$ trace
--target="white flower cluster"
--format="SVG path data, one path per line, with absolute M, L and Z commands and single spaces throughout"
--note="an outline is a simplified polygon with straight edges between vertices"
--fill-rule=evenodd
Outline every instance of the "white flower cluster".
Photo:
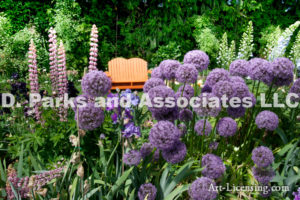
M 263 54 L 264 58 L 268 58 L 272 51 L 272 50 L 277 42 L 282 32 L 282 31 L 278 25 L 275 30 L 271 33 L 268 35 L 267 42 L 266 46 L 263 52 Z
M 253 24 L 250 20 L 246 31 L 243 33 L 242 38 L 241 40 L 238 54 L 237 59 L 242 59 L 247 60 L 253 56 L 254 45 L 253 42 Z
M 227 33 L 225 32 L 222 37 L 222 41 L 221 42 L 217 59 L 217 63 L 219 66 L 220 67 L 225 69 L 229 69 L 229 67 L 230 63 L 234 60 L 236 55 L 235 54 L 235 42 L 234 40 L 232 41 L 230 46 L 228 46 L 228 42 Z
M 276 44 L 272 50 L 268 58 L 269 61 L 273 61 L 275 58 L 282 57 L 284 56 L 286 49 L 289 44 L 291 38 L 294 32 L 298 27 L 300 25 L 300 21 L 297 21 L 286 29 L 279 38 Z

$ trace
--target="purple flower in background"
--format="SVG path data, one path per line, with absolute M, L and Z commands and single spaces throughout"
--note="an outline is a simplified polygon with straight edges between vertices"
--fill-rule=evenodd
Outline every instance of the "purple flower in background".
M 111 111 L 109 110 L 113 110 L 119 106 L 118 103 L 119 105 L 119 99 L 118 94 L 109 93 L 107 96 L 106 110 Z
M 276 58 L 271 64 L 273 71 L 272 75 L 273 77 L 273 81 L 276 86 L 282 86 L 286 85 L 286 86 L 290 85 L 293 81 L 293 73 L 294 65 L 292 61 L 291 61 L 287 58 Z
M 220 99 L 215 95 L 211 93 L 201 93 L 199 97 L 199 101 L 196 101 L 197 105 L 198 104 L 200 105 L 193 108 L 194 110 L 198 115 L 203 117 L 208 116 L 214 117 L 218 116 L 221 110 Z
M 159 66 L 161 69 L 163 73 L 163 77 L 168 80 L 171 80 L 175 78 L 175 75 L 177 70 L 181 64 L 179 61 L 175 60 L 171 60 L 167 59 L 169 60 L 165 60 L 161 62 Z
M 172 123 L 168 121 L 159 121 L 158 123 L 154 125 L 150 131 L 149 136 L 149 140 L 152 145 L 160 150 L 166 150 L 171 149 L 178 140 L 179 140 L 180 136 L 180 132 L 176 126 Z
M 158 78 L 152 78 L 148 79 L 145 83 L 143 87 L 143 91 L 146 93 L 148 93 L 150 89 L 151 89 L 157 86 L 165 86 L 165 84 L 163 80 Z
M 222 161 L 221 158 L 213 154 L 207 154 L 202 157 L 202 161 L 201 163 L 202 167 L 206 167 L 202 170 L 202 175 L 209 178 L 214 179 L 216 179 L 222 176 L 224 173 L 226 169 L 225 166 Z
M 201 92 L 202 93 L 211 93 L 212 92 L 212 88 L 209 86 L 205 84 L 202 89 Z
M 272 193 L 272 191 L 271 186 L 267 185 L 262 186 L 265 188 L 264 190 L 260 192 L 260 195 L 264 198 L 270 197 Z
M 92 70 L 83 77 L 82 80 L 81 84 L 83 93 L 88 95 L 91 96 L 96 97 L 103 96 L 107 94 L 111 88 L 112 82 L 111 84 L 111 79 L 107 77 L 107 76 L 104 72 L 100 71 Z
M 171 149 L 165 150 L 162 151 L 162 156 L 168 163 L 175 164 L 180 162 L 183 161 L 186 155 L 187 149 L 186 151 L 186 146 L 183 142 L 177 141 L 173 146 Z
M 144 199 L 151 200 L 155 200 L 157 191 L 156 187 L 150 183 L 146 183 L 142 185 L 141 185 L 139 189 L 138 194 L 139 200 L 146 200 Z
M 250 71 L 249 69 L 250 74 L 249 75 L 252 80 L 258 80 L 263 82 L 268 85 L 269 85 L 272 83 L 273 77 L 272 78 L 273 71 L 273 67 L 269 61 L 259 58 L 254 58 L 249 61 L 250 65 Z
M 138 105 L 140 101 L 139 96 L 134 93 L 129 89 L 124 90 L 126 91 L 122 91 L 120 96 L 125 98 L 130 99 L 130 104 L 134 106 L 137 106 Z
M 269 148 L 262 146 L 261 146 L 254 149 L 253 149 L 252 153 L 252 157 L 251 157 L 253 161 L 257 166 L 261 168 L 262 167 L 267 167 L 272 164 L 273 160 L 274 162 L 274 157 L 272 152 Z
M 152 117 L 158 121 L 167 120 L 172 122 L 176 120 L 177 118 L 178 120 L 179 111 L 178 107 L 175 107 L 175 108 L 167 112 L 153 111 L 152 112 Z
M 234 83 L 238 82 L 246 84 L 244 79 L 242 77 L 238 76 L 231 76 L 230 79 L 230 81 Z
M 80 107 L 84 107 L 84 104 L 86 104 L 90 101 L 92 101 L 91 97 L 85 94 L 83 94 L 78 96 L 74 99 L 73 104 L 74 102 L 74 107 L 72 107 L 73 111 L 74 109 L 75 115 L 77 111 L 77 106 Z
M 179 123 L 181 124 L 177 124 L 179 125 L 177 126 L 180 132 L 180 137 L 183 137 L 187 132 L 187 128 L 185 124 L 183 123 Z
M 229 117 L 223 117 L 225 118 L 220 119 L 218 123 L 217 124 L 217 130 L 220 136 L 227 137 L 232 136 L 236 133 L 237 129 L 237 125 L 236 121 Z
M 197 80 L 198 76 L 198 72 L 194 65 L 190 64 L 184 64 L 180 66 L 176 72 L 176 79 L 178 82 L 185 83 L 195 83 Z
M 213 87 L 217 82 L 222 81 L 229 81 L 230 79 L 230 75 L 228 71 L 224 69 L 220 68 L 215 68 L 217 69 L 213 69 L 208 75 L 206 79 L 205 84 L 209 86 L 209 87 Z
M 105 134 L 101 133 L 99 137 L 102 141 L 103 140 L 106 138 Z
M 237 118 L 241 117 L 245 115 L 246 109 L 242 106 L 236 108 L 230 107 L 228 107 L 227 110 L 228 115 L 233 118 Z
M 207 69 L 210 62 L 209 59 L 208 55 L 204 52 L 199 50 L 194 50 L 190 51 L 185 54 L 183 62 L 186 64 L 186 63 L 191 64 L 193 64 L 199 72 L 201 72 Z
M 218 147 L 219 143 L 217 142 L 213 142 L 209 144 L 209 149 L 214 150 L 216 150 Z
M 97 128 L 103 123 L 104 119 L 104 111 L 99 107 L 95 107 L 95 104 L 93 103 L 86 103 L 88 104 L 84 107 L 79 107 L 78 110 L 78 120 L 79 128 L 85 130 L 93 130 Z M 75 119 L 77 122 L 77 114 L 75 114 Z
M 215 190 L 216 184 L 212 179 L 205 177 L 201 177 L 194 181 L 190 186 L 188 192 L 189 196 L 194 200 L 215 200 L 218 194 L 216 191 L 211 189 L 212 186 Z
M 152 144 L 148 142 L 149 143 L 143 143 L 143 144 L 140 149 L 140 152 L 142 156 L 142 158 L 144 158 L 152 153 L 152 152 L 154 148 Z
M 133 165 L 136 166 L 139 164 L 142 158 L 142 156 L 140 152 L 136 150 L 130 150 L 129 152 L 124 154 L 123 157 L 123 161 L 126 165 L 133 166 Z
M 291 88 L 290 89 L 289 93 L 293 93 L 295 94 L 299 96 L 297 97 L 291 97 L 291 100 L 297 102 L 299 102 L 300 100 L 300 78 L 298 78 L 293 84 Z
M 175 95 L 176 95 L 177 98 L 181 97 L 185 97 L 185 98 L 189 99 L 194 96 L 194 88 L 190 85 L 185 85 L 183 90 L 183 85 L 179 87 Z
M 293 192 L 294 198 L 294 200 L 300 200 L 300 188 L 298 188 L 297 192 Z
M 156 67 L 152 70 L 151 74 L 151 78 L 158 78 L 163 80 L 164 78 L 163 74 L 162 69 L 161 67 Z
M 196 123 L 194 128 L 197 134 L 199 135 L 203 135 L 203 132 L 206 136 L 209 135 L 211 133 L 212 129 L 212 127 L 209 121 L 207 120 L 206 120 L 200 119 L 202 120 L 198 120 Z
M 220 98 L 225 95 L 226 95 L 226 97 L 230 99 L 232 97 L 236 95 L 235 84 L 231 83 L 233 82 L 225 81 L 220 81 L 215 84 L 214 85 L 212 89 L 212 93 L 218 97 Z
M 111 116 L 111 118 L 114 124 L 116 124 L 118 121 L 118 114 L 117 113 L 113 113 Z
M 135 126 L 133 122 L 130 122 L 125 125 L 125 129 L 123 131 L 123 137 L 128 138 L 133 136 L 134 135 L 138 137 L 142 136 L 141 135 L 140 127 L 136 126 Z
M 253 167 L 252 170 L 252 172 L 256 180 L 261 184 L 266 185 L 272 180 L 275 175 L 275 173 L 273 169 L 271 168 L 265 168 Z
M 193 116 L 193 112 L 191 110 L 187 109 L 184 109 L 180 111 L 179 114 L 179 120 L 182 121 L 186 122 L 192 120 Z
M 256 104 L 256 98 L 254 94 L 252 93 L 250 93 L 251 100 L 252 106 L 250 107 L 254 107 Z
M 259 113 L 256 117 L 255 122 L 258 128 L 261 129 L 265 128 L 266 129 L 270 131 L 274 131 L 278 126 L 279 122 L 279 118 L 278 117 L 274 112 L 268 111 L 267 110 Z
M 250 92 L 248 86 L 244 83 L 239 82 L 235 82 L 233 83 L 234 87 L 234 91 L 235 91 L 234 97 L 237 97 L 242 100 L 245 97 L 250 97 Z
M 238 76 L 245 77 L 249 75 L 248 69 L 249 71 L 249 65 L 248 61 L 240 59 L 234 61 L 230 64 L 229 71 L 232 76 Z

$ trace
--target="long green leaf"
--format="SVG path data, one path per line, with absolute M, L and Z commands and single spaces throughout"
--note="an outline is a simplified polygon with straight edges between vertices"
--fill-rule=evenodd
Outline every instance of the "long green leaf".
M 22 176 L 23 166 L 23 161 L 24 147 L 24 143 L 22 143 L 21 150 L 20 154 L 19 159 L 17 170 L 17 176 L 20 178 Z
M 172 200 L 176 198 L 176 197 L 180 195 L 184 192 L 188 190 L 189 186 L 190 185 L 182 185 L 178 187 L 172 192 L 165 197 L 164 200 Z

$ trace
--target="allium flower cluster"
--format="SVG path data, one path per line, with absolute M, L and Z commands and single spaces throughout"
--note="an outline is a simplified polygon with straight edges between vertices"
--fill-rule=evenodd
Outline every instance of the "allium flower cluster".
M 298 78 L 293 84 L 291 88 L 290 89 L 289 93 L 292 93 L 298 95 L 298 97 L 291 97 L 291 100 L 294 101 L 299 102 L 300 100 L 300 78 Z
M 209 86 L 205 84 L 202 89 L 201 92 L 202 93 L 211 93 L 212 92 L 212 88 Z
M 271 168 L 265 168 L 253 167 L 252 170 L 252 172 L 255 178 L 259 183 L 263 185 L 267 185 L 273 178 L 275 175 L 275 173 L 273 169 Z
M 194 95 L 194 89 L 191 85 L 187 85 L 183 86 L 183 85 L 179 87 L 175 95 L 176 95 L 177 98 L 182 97 L 184 97 L 188 99 L 192 98 Z
M 252 152 L 252 159 L 255 164 L 260 168 L 262 168 L 270 166 L 274 160 L 274 157 L 272 152 L 269 148 L 262 146 L 255 148 Z
M 184 64 L 179 66 L 176 72 L 176 79 L 178 82 L 185 83 L 195 83 L 197 80 L 198 76 L 198 72 L 194 65 L 192 64 L 186 64 L 186 63 Z
M 100 71 L 92 70 L 92 71 L 86 74 L 83 78 L 81 84 L 83 93 L 84 93 L 90 96 L 96 97 L 103 96 L 107 94 L 111 88 L 112 83 L 111 82 L 111 81 L 104 72 Z
M 168 121 L 159 121 L 158 123 L 154 125 L 150 131 L 149 136 L 149 140 L 151 144 L 155 147 L 160 150 L 167 150 L 173 148 L 174 144 L 179 140 L 180 136 L 180 132 L 176 126 L 172 123 Z
M 250 66 L 249 65 L 248 61 L 240 59 L 233 61 L 230 65 L 229 69 L 230 75 L 234 76 L 238 76 L 245 77 L 249 75 Z
M 225 166 L 222 161 L 221 158 L 213 154 L 207 154 L 202 157 L 202 161 L 201 165 L 205 168 L 202 170 L 202 175 L 209 178 L 214 179 L 220 178 L 224 173 L 226 169 Z
M 236 108 L 230 107 L 228 107 L 227 110 L 228 115 L 233 118 L 237 118 L 241 117 L 245 115 L 246 109 L 242 106 Z
M 123 161 L 126 165 L 133 166 L 137 166 L 140 162 L 142 158 L 142 156 L 140 152 L 141 151 L 134 150 L 130 150 L 129 152 L 124 154 L 123 157 Z
M 86 106 L 80 107 L 78 107 L 78 116 L 77 118 L 77 113 L 75 114 L 75 118 L 76 122 L 78 118 L 78 124 L 80 129 L 87 130 L 93 130 L 97 128 L 103 123 L 104 119 L 104 112 L 100 107 L 96 107 L 94 103 L 90 102 L 92 103 L 87 103 Z
M 49 40 L 49 53 L 50 75 L 52 86 L 52 92 L 55 96 L 57 92 L 57 77 L 58 79 L 57 72 L 58 74 L 57 65 L 57 40 L 56 31 L 51 27 L 49 31 L 49 36 L 48 34 Z
M 249 97 L 251 96 L 250 93 L 248 86 L 244 83 L 238 82 L 232 82 L 234 86 L 234 97 L 237 97 L 242 100 L 245 97 Z
M 194 181 L 190 186 L 188 192 L 189 196 L 194 200 L 215 200 L 218 194 L 216 191 L 211 189 L 211 186 L 216 187 L 216 183 L 211 179 L 206 177 L 201 177 Z
M 179 61 L 175 60 L 165 60 L 161 62 L 159 66 L 162 71 L 163 75 L 164 78 L 168 80 L 171 80 L 175 78 L 175 75 L 177 70 L 181 64 Z
M 148 79 L 145 83 L 143 87 L 143 89 L 144 93 L 148 93 L 150 89 L 151 89 L 157 86 L 165 86 L 165 84 L 163 80 L 159 78 L 155 78 L 151 77 L 153 78 Z
M 88 66 L 89 71 L 96 70 L 97 70 L 97 64 L 98 48 L 98 30 L 95 24 L 92 27 L 91 33 L 90 44 L 90 51 L 89 64 L 89 68 Z
M 171 149 L 165 150 L 162 151 L 162 155 L 165 160 L 169 163 L 174 164 L 178 163 L 184 160 L 185 157 L 187 152 L 186 147 L 186 146 L 183 142 L 177 141 L 173 146 Z
M 194 128 L 197 134 L 199 135 L 203 135 L 203 132 L 205 136 L 206 134 L 206 136 L 210 134 L 212 130 L 212 127 L 209 121 L 207 120 L 202 120 L 204 119 L 197 121 Z
M 269 61 L 259 58 L 254 58 L 249 61 L 250 65 L 249 75 L 252 80 L 256 80 L 261 81 L 268 85 L 269 85 L 272 83 L 273 77 L 273 67 Z
M 222 81 L 229 81 L 230 79 L 230 75 L 228 71 L 224 69 L 220 68 L 215 68 L 217 69 L 213 69 L 208 75 L 206 79 L 205 84 L 209 86 L 209 87 L 213 87 L 217 82 Z
M 266 110 L 259 113 L 256 117 L 255 122 L 258 128 L 261 129 L 265 128 L 266 130 L 273 131 L 277 128 L 279 123 L 279 119 L 277 115 L 273 112 L 269 111 Z
M 231 82 L 227 81 L 220 81 L 216 83 L 212 88 L 212 93 L 218 97 L 221 98 L 225 95 L 226 97 L 230 99 L 232 97 L 236 95 L 235 86 L 236 85 Z
M 158 121 L 165 120 L 171 121 L 172 122 L 176 120 L 177 118 L 178 120 L 179 115 L 179 111 L 178 107 L 174 107 L 173 109 L 166 112 L 162 112 L 158 110 L 151 111 L 152 113 L 152 117 Z
M 151 78 L 160 78 L 160 79 L 164 80 L 164 77 L 163 72 L 161 67 L 156 67 L 152 70 L 151 74 Z
M 294 198 L 294 200 L 300 200 L 300 188 L 298 188 L 297 192 L 293 192 Z
M 214 117 L 218 116 L 222 108 L 221 107 L 219 98 L 215 95 L 211 93 L 201 93 L 199 97 L 199 101 L 195 103 L 199 104 L 199 107 L 194 107 L 194 111 L 200 116 L 204 116 L 202 117 L 209 116 Z
M 183 62 L 186 64 L 186 63 L 191 64 L 193 64 L 199 72 L 201 72 L 207 69 L 210 62 L 209 59 L 208 55 L 204 52 L 199 50 L 194 50 L 190 51 L 185 54 Z
M 192 120 L 193 116 L 193 112 L 191 110 L 187 109 L 182 109 L 179 113 L 179 120 L 182 121 L 186 122 Z
M 157 191 L 156 187 L 150 183 L 146 183 L 142 185 L 141 185 L 139 189 L 138 194 L 139 200 L 146 200 L 144 199 L 151 200 L 155 200 Z
M 177 126 L 180 132 L 180 137 L 183 137 L 187 132 L 187 128 L 185 124 L 183 123 L 179 123 L 181 124 L 177 124 L 179 125 Z
M 150 143 L 143 143 L 142 147 L 141 145 L 140 151 L 142 158 L 144 158 L 152 153 L 152 152 L 154 148 L 152 144 Z
M 230 79 L 230 81 L 235 83 L 238 82 L 246 84 L 244 79 L 242 77 L 238 76 L 231 76 Z
M 292 61 L 291 61 L 287 58 L 277 58 L 271 63 L 273 70 L 273 75 L 272 73 L 273 79 L 273 83 L 277 86 L 282 86 L 286 85 L 286 86 L 290 85 L 293 81 L 293 73 L 294 65 Z

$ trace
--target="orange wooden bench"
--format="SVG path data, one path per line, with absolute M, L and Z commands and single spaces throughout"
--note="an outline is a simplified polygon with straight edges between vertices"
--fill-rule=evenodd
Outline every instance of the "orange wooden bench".
M 115 58 L 108 62 L 108 71 L 104 72 L 108 75 L 107 76 L 111 78 L 112 82 L 112 88 L 110 89 L 115 90 L 116 88 L 123 89 L 141 89 L 143 88 L 144 84 L 148 79 L 148 73 L 151 72 L 147 70 L 147 62 L 144 60 L 140 58 L 132 58 L 128 59 L 122 58 Z

